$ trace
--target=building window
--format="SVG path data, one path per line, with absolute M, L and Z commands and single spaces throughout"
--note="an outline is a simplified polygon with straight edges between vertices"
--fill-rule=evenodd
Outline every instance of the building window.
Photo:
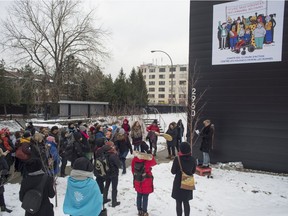
M 159 75 L 159 79 L 165 79 L 165 75 Z
M 173 85 L 176 85 L 176 81 L 173 81 Z M 171 81 L 169 81 L 169 85 L 171 86 Z
M 176 68 L 174 67 L 170 67 L 170 71 L 169 69 L 170 72 L 175 72 L 176 70 Z
M 165 88 L 159 88 L 158 91 L 161 92 L 165 92 Z
M 165 94 L 160 94 L 159 93 L 158 98 L 165 98 Z
M 187 71 L 187 67 L 180 67 L 180 71 Z
M 159 72 L 166 72 L 166 68 L 159 68 Z
M 179 81 L 179 85 L 186 85 L 186 81 Z
M 175 74 L 171 74 L 170 73 L 169 78 L 175 78 Z
M 155 98 L 155 95 L 153 94 L 148 94 L 148 98 Z
M 179 99 L 186 99 L 186 94 L 179 94 Z
M 151 92 L 155 92 L 155 88 L 149 88 L 149 90 L 147 91 Z
M 149 75 L 149 79 L 155 79 L 155 75 Z
M 143 79 L 146 80 L 146 75 L 143 75 Z
M 155 68 L 151 68 L 150 67 L 149 72 L 155 72 Z
M 149 81 L 149 85 L 155 85 L 155 81 Z
M 159 85 L 165 85 L 165 81 L 159 81 Z
M 180 72 L 179 76 L 180 77 L 178 78 L 187 79 L 187 74 L 182 74 L 184 73 L 181 74 Z
M 160 104 L 164 104 L 166 102 L 162 100 L 159 100 L 158 103 Z

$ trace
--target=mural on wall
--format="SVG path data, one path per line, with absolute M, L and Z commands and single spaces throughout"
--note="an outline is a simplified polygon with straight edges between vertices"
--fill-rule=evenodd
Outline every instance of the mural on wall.
M 272 62 L 282 61 L 282 48 L 283 26 L 284 8 L 285 0 L 262 0 L 254 1 L 240 0 L 238 1 L 214 5 L 213 10 L 213 25 L 212 48 L 212 65 L 249 63 Z

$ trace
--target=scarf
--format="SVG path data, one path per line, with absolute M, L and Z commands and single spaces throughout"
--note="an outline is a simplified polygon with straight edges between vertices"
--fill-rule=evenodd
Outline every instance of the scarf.
M 91 172 L 80 170 L 78 170 L 72 169 L 70 175 L 73 178 L 77 180 L 84 180 L 88 178 L 92 178 L 92 180 L 94 176 L 93 171 Z

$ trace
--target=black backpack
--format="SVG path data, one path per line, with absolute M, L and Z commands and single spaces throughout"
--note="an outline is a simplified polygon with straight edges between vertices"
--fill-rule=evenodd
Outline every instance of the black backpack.
M 98 176 L 105 178 L 106 178 L 108 174 L 109 175 L 110 170 L 109 163 L 108 155 L 104 153 L 101 154 L 96 158 L 94 163 L 95 169 L 95 175 Z
M 67 140 L 67 144 L 64 150 L 63 154 L 68 161 L 72 161 L 73 157 L 74 148 L 74 144 L 75 140 L 74 133 L 70 135 L 72 136 L 68 138 L 70 139 Z
M 144 162 L 135 162 L 134 167 L 134 180 L 140 182 L 142 182 L 146 177 L 145 166 Z
M 41 183 L 38 188 L 34 189 L 31 189 L 26 192 L 23 199 L 21 207 L 31 214 L 34 214 L 39 211 L 42 203 L 43 197 L 43 191 L 48 177 L 45 173 L 42 178 Z

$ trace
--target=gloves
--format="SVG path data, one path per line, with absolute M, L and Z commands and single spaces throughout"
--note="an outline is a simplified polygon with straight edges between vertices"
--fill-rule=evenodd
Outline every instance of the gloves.
M 199 131 L 199 130 L 195 130 L 195 132 L 198 136 L 200 132 Z

